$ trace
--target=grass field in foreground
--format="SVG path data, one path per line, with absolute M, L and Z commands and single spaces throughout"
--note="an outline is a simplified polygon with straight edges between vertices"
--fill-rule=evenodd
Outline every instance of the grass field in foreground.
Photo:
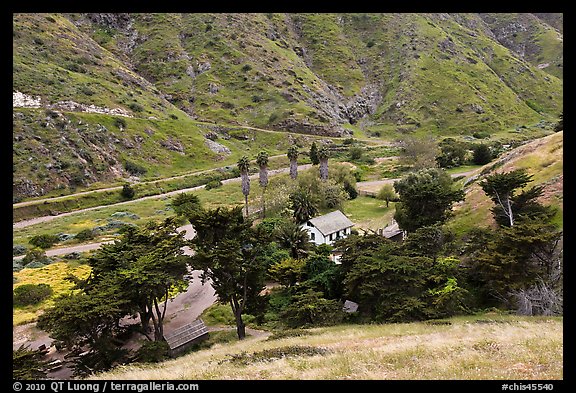
M 311 329 L 308 335 L 275 339 L 263 337 L 249 337 L 245 340 L 212 345 L 210 349 L 200 350 L 160 364 L 122 366 L 112 371 L 98 375 L 95 379 L 147 380 L 202 379 L 295 379 L 318 380 L 334 379 L 375 380 L 477 380 L 481 379 L 524 380 L 550 380 L 563 378 L 563 319 L 559 317 L 525 317 L 487 313 L 482 315 L 450 318 L 439 323 L 416 322 L 410 323 L 360 325 L 341 325 L 332 327 Z M 270 356 L 282 352 L 291 354 L 286 356 Z M 244 361 L 234 361 L 237 357 Z

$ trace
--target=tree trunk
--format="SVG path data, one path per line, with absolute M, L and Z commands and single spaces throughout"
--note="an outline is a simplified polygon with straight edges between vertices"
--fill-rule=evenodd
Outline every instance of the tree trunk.
M 248 210 L 248 195 L 245 195 L 245 208 L 246 216 L 247 218 L 249 213 Z
M 510 198 L 508 198 L 506 199 L 507 205 L 508 213 L 510 225 L 510 227 L 512 227 L 514 223 L 513 214 L 510 201 Z
M 237 333 L 239 340 L 243 340 L 245 338 L 246 334 L 245 329 L 245 325 L 242 319 L 242 309 L 238 303 L 238 302 L 235 297 L 236 296 L 233 296 L 230 301 L 231 306 L 233 313 L 235 317 L 236 325 L 237 329 Z
M 326 159 L 322 159 L 320 163 L 320 169 L 319 167 L 320 173 L 320 178 L 324 181 L 328 179 L 328 160 Z
M 266 218 L 266 210 L 265 197 L 266 187 L 263 188 L 262 197 L 262 218 Z
M 297 165 L 297 161 L 293 160 L 291 160 L 290 163 L 290 175 L 292 179 L 296 179 L 297 177 L 297 170 L 298 166 Z

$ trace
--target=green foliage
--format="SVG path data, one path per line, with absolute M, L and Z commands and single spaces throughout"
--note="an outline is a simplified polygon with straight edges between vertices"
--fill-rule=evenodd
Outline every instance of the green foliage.
M 448 168 L 457 167 L 463 165 L 465 161 L 465 157 L 467 152 L 466 144 L 459 142 L 452 138 L 446 138 L 441 141 L 439 145 L 440 149 L 440 154 L 436 158 L 437 165 L 441 168 Z
M 394 192 L 394 187 L 390 184 L 384 184 L 380 189 L 376 197 L 377 199 L 384 200 L 386 203 L 386 207 L 390 206 L 389 205 L 389 202 L 397 200 L 398 197 L 395 191 Z
M 343 282 L 345 297 L 360 304 L 359 310 L 362 314 L 370 316 L 372 320 L 396 322 L 434 318 L 451 315 L 464 309 L 463 299 L 466 291 L 458 286 L 455 276 L 458 262 L 454 259 L 444 260 L 437 264 L 429 257 L 405 255 L 402 247 L 386 239 L 377 239 L 372 234 L 362 238 L 352 236 L 342 241 L 339 246 L 349 247 L 340 259 L 346 274 Z
M 198 232 L 192 242 L 195 252 L 191 261 L 193 268 L 202 271 L 202 279 L 210 279 L 220 301 L 231 305 L 237 328 L 238 338 L 242 340 L 245 336 L 245 324 L 242 318 L 243 313 L 250 307 L 260 304 L 260 293 L 264 287 L 265 268 L 260 257 L 264 251 L 264 244 L 260 243 L 256 237 L 258 233 L 252 227 L 252 222 L 244 219 L 240 207 L 229 209 L 202 210 L 190 218 L 191 223 Z
M 131 161 L 126 160 L 124 164 L 124 167 L 126 171 L 130 174 L 135 176 L 139 176 L 145 174 L 147 171 L 147 169 L 141 165 L 135 163 Z
M 25 254 L 27 250 L 27 247 L 22 245 L 15 244 L 14 246 L 13 244 L 13 256 L 17 256 Z
M 310 240 L 307 231 L 300 226 L 297 222 L 290 220 L 285 220 L 279 224 L 276 230 L 275 237 L 279 245 L 289 251 L 292 258 L 299 259 L 307 255 L 310 245 Z
M 89 354 L 79 357 L 77 353 L 73 358 L 75 371 L 78 375 L 110 368 L 118 362 L 125 361 L 126 350 L 119 348 L 116 337 L 124 331 L 118 322 L 127 315 L 139 314 L 142 331 L 147 336 L 151 318 L 154 314 L 154 341 L 163 340 L 162 331 L 164 314 L 160 311 L 159 302 L 167 302 L 169 294 L 177 293 L 185 289 L 188 283 L 183 277 L 188 271 L 186 267 L 188 258 L 183 255 L 184 235 L 178 232 L 176 222 L 170 218 L 160 223 L 151 222 L 142 227 L 127 227 L 116 242 L 104 245 L 89 257 L 87 261 L 91 268 L 91 274 L 85 281 L 73 277 L 69 278 L 76 284 L 75 291 L 55 299 L 54 305 L 38 318 L 38 326 L 57 340 L 61 341 L 69 348 L 86 346 L 89 350 Z
M 132 199 L 135 195 L 135 191 L 133 187 L 129 184 L 124 184 L 120 193 L 123 199 Z
M 303 276 L 304 268 L 307 262 L 303 259 L 287 258 L 275 263 L 268 268 L 268 274 L 271 279 L 287 287 L 294 286 Z
M 414 173 L 411 173 L 394 183 L 394 188 L 398 194 L 400 202 L 396 204 L 396 212 L 394 216 L 400 227 L 406 231 L 411 232 L 421 227 L 445 222 L 448 218 L 453 203 L 464 199 L 464 194 L 462 190 L 455 190 L 451 178 L 444 170 L 435 168 L 424 169 Z
M 171 200 L 170 205 L 177 215 L 188 217 L 202 207 L 198 196 L 192 193 L 180 193 Z
M 47 257 L 45 252 L 43 249 L 37 248 L 31 248 L 26 254 L 22 260 L 22 265 L 27 266 L 33 263 L 40 263 L 44 264 L 49 263 L 51 262 L 50 258 Z
M 473 148 L 472 162 L 477 165 L 483 165 L 489 163 L 492 159 L 492 153 L 488 145 L 484 144 L 476 144 Z
M 220 188 L 223 184 L 221 180 L 213 179 L 215 180 L 212 180 L 207 183 L 206 182 L 205 189 L 208 190 L 214 189 L 216 188 Z
M 562 251 L 559 243 L 563 233 L 555 226 L 541 219 L 525 219 L 510 227 L 500 227 L 497 231 L 476 229 L 469 234 L 465 252 L 468 269 L 467 277 L 471 286 L 476 290 L 479 303 L 485 306 L 503 306 L 509 308 L 514 308 L 513 292 L 518 290 L 527 289 L 542 280 L 547 284 L 553 286 L 560 282 L 562 275 L 560 270 L 562 258 Z
M 309 157 L 313 165 L 318 165 L 320 162 L 318 155 L 318 149 L 317 145 L 315 141 L 313 141 L 309 152 Z
M 29 242 L 32 246 L 37 247 L 42 249 L 46 249 L 52 247 L 55 243 L 59 242 L 59 239 L 57 235 L 45 234 L 40 234 L 42 235 L 37 235 L 30 238 Z
M 45 354 L 38 350 L 31 350 L 27 347 L 21 345 L 17 350 L 13 350 L 12 367 L 12 375 L 14 380 L 38 380 L 45 379 L 47 375 L 46 367 L 49 361 L 43 360 Z
M 147 363 L 158 363 L 168 359 L 169 355 L 169 347 L 167 341 L 145 341 L 142 345 L 136 352 L 135 357 L 138 362 Z
M 92 229 L 86 228 L 88 229 L 85 229 L 76 234 L 74 238 L 79 241 L 85 241 L 94 239 L 95 237 L 94 231 Z
M 114 118 L 114 126 L 120 129 L 125 129 L 127 125 L 126 119 L 117 117 L 118 118 Z
M 337 324 L 342 322 L 344 315 L 341 303 L 336 300 L 329 300 L 324 298 L 322 293 L 308 288 L 304 291 L 293 295 L 290 305 L 285 308 L 281 314 L 281 317 L 289 327 L 295 328 L 305 326 L 324 326 Z
M 399 153 L 400 157 L 400 163 L 411 166 L 416 171 L 426 168 L 434 168 L 436 165 L 436 157 L 438 156 L 439 148 L 435 138 L 430 135 L 426 135 L 425 137 L 406 136 L 402 139 L 401 144 L 402 148 Z
M 53 292 L 52 288 L 47 284 L 42 283 L 40 284 L 24 284 L 19 286 L 14 289 L 13 294 L 13 304 L 18 307 L 20 307 L 37 304 L 52 296 Z
M 540 197 L 543 191 L 543 186 L 535 186 L 516 194 L 517 190 L 525 187 L 528 183 L 532 181 L 533 175 L 528 175 L 526 169 L 523 168 L 504 173 L 495 173 L 487 177 L 479 183 L 484 192 L 488 195 L 495 205 L 491 210 L 497 223 L 501 226 L 513 226 L 517 220 L 539 217 L 547 221 L 555 214 L 555 210 L 549 207 L 546 207 L 537 202 L 537 198 Z
M 318 214 L 318 208 L 315 200 L 310 192 L 302 188 L 298 188 L 298 189 L 291 193 L 289 197 L 289 207 L 293 212 L 293 216 L 297 223 L 303 223 Z

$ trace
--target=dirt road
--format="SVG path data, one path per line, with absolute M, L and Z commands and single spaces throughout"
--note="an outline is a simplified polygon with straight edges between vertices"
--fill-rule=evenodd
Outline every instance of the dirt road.
M 88 211 L 101 209 L 106 207 L 124 205 L 150 199 L 157 199 L 175 195 L 182 193 L 196 191 L 205 187 L 204 185 L 185 189 L 177 190 L 161 194 L 153 195 L 113 204 L 82 209 L 56 215 L 52 216 L 45 216 L 17 222 L 12 224 L 14 229 L 27 227 L 33 225 L 53 220 L 57 218 L 64 217 Z M 289 172 L 289 167 L 269 171 L 269 175 L 272 175 Z M 240 182 L 242 177 L 237 177 L 235 178 L 227 179 L 222 181 L 223 184 L 234 182 Z M 305 170 L 311 167 L 311 164 L 304 164 L 297 167 L 299 171 Z M 258 179 L 258 173 L 250 176 L 251 179 Z

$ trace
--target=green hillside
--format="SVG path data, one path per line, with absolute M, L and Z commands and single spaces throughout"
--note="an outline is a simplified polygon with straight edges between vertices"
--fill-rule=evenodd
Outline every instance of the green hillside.
M 15 14 L 13 18 L 13 90 L 37 102 L 34 106 L 14 101 L 13 130 L 14 157 L 13 192 L 15 201 L 99 185 L 116 184 L 133 176 L 145 179 L 184 173 L 235 162 L 243 153 L 264 149 L 282 153 L 291 142 L 282 137 L 286 131 L 330 137 L 351 135 L 395 140 L 407 134 L 470 137 L 474 134 L 498 136 L 539 124 L 547 126 L 557 121 L 563 105 L 561 14 L 277 14 L 273 13 L 205 14 Z M 276 137 L 251 138 L 242 127 L 254 127 L 281 132 Z

